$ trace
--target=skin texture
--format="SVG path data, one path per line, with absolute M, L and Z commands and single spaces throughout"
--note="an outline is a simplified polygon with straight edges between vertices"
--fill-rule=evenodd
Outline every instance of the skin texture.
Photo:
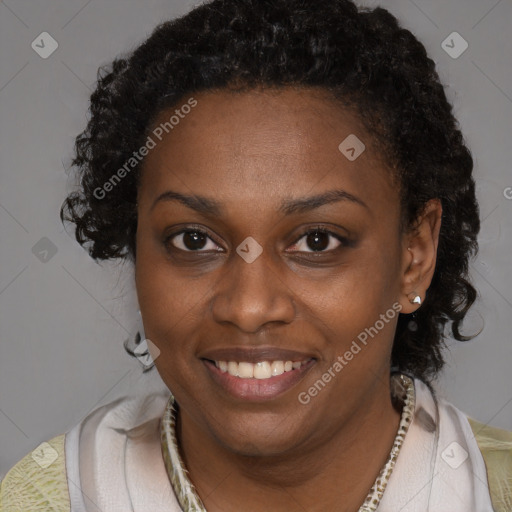
M 390 357 L 397 317 L 388 323 L 306 406 L 298 402 L 298 394 L 313 385 L 350 346 L 353 340 L 398 301 L 406 314 L 418 309 L 406 297 L 414 290 L 424 299 L 434 271 L 442 207 L 438 201 L 429 202 L 414 231 L 399 233 L 399 189 L 373 149 L 373 143 L 354 116 L 317 89 L 284 89 L 236 93 L 225 91 L 196 93 L 197 106 L 146 156 L 138 192 L 138 219 L 135 273 L 138 297 L 147 337 L 160 349 L 156 367 L 180 406 L 178 433 L 180 448 L 191 478 L 208 511 L 283 511 L 357 511 L 387 458 L 398 428 L 399 414 L 391 404 L 389 387 Z M 316 361 L 297 385 L 271 400 L 255 403 L 232 397 L 214 382 L 201 357 L 208 349 L 234 347 L 279 347 L 311 354 Z M 283 201 L 316 195 L 339 188 L 358 198 L 364 205 L 345 199 L 308 211 L 285 215 L 278 210 Z M 221 203 L 221 215 L 203 215 L 175 200 L 154 201 L 167 190 L 207 197 Z M 320 257 L 304 234 L 319 225 L 351 242 L 342 245 L 335 237 L 324 235 L 325 247 Z M 208 233 L 200 254 L 186 249 L 180 230 L 195 226 Z M 352 163 L 337 148 L 349 134 L 357 134 L 367 149 Z M 254 262 L 248 264 L 235 250 L 250 235 L 264 250 Z

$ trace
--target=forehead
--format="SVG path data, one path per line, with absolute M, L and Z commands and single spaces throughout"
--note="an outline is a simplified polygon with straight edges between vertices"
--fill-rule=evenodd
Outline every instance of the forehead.
M 160 113 L 152 129 L 151 136 L 156 144 L 146 157 L 143 165 L 140 194 L 153 197 L 168 188 L 186 193 L 195 193 L 215 197 L 222 202 L 243 203 L 258 201 L 267 205 L 272 198 L 302 196 L 340 187 L 355 195 L 372 196 L 397 202 L 396 191 L 391 182 L 390 175 L 358 117 L 333 100 L 326 92 L 316 89 L 253 90 L 244 92 L 210 91 L 193 95 L 196 105 L 191 109 L 180 109 L 189 101 L 187 96 L 173 107 Z

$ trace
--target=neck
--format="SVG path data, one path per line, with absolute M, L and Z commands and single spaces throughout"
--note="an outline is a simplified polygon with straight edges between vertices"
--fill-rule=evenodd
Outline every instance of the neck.
M 304 510 L 331 510 L 353 512 L 361 505 L 387 459 L 397 432 L 401 414 L 392 407 L 389 386 L 382 386 L 378 389 L 372 389 L 367 398 L 358 404 L 358 409 L 327 439 L 316 440 L 296 447 L 288 452 L 273 456 L 241 455 L 230 450 L 221 444 L 208 432 L 198 426 L 184 411 L 180 411 L 177 424 L 177 437 L 185 464 L 191 479 L 208 511 L 249 509 L 253 512 L 267 510 L 270 503 L 274 512 L 290 510 L 291 501 L 299 503 Z

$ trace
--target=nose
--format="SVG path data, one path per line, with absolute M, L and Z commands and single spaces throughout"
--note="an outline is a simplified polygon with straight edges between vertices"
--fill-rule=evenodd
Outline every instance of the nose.
M 237 255 L 234 255 L 234 261 L 226 263 L 226 274 L 218 283 L 218 289 L 212 298 L 212 313 L 216 322 L 232 324 L 245 333 L 256 333 L 270 323 L 279 323 L 284 324 L 292 322 L 296 314 L 292 291 L 268 257 L 267 258 L 264 251 L 255 261 L 249 263 Z

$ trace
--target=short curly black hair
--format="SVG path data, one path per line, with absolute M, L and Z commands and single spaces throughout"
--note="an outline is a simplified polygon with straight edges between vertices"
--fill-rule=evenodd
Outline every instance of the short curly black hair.
M 442 201 L 443 211 L 436 270 L 425 300 L 412 321 L 409 315 L 399 315 L 392 354 L 392 366 L 428 381 L 438 373 L 444 364 L 442 351 L 450 324 L 453 337 L 460 341 L 470 339 L 460 333 L 463 318 L 477 297 L 468 277 L 469 259 L 478 251 L 477 237 L 480 227 L 479 212 L 472 173 L 473 161 L 435 68 L 422 43 L 384 8 L 360 8 L 348 0 L 215 0 L 196 8 L 183 17 L 159 24 L 148 39 L 126 56 L 119 56 L 107 66 L 99 68 L 97 86 L 90 99 L 91 116 L 85 129 L 76 139 L 73 163 L 80 178 L 80 187 L 66 198 L 61 209 L 61 220 L 75 223 L 75 236 L 95 260 L 122 258 L 135 261 L 135 238 L 137 222 L 137 192 L 140 163 L 102 199 L 96 193 L 145 141 L 151 125 L 163 110 L 177 105 L 183 98 L 204 90 L 235 90 L 263 87 L 321 87 L 345 106 L 354 109 L 398 178 L 402 207 L 402 229 L 411 229 L 429 199 L 438 198 Z

